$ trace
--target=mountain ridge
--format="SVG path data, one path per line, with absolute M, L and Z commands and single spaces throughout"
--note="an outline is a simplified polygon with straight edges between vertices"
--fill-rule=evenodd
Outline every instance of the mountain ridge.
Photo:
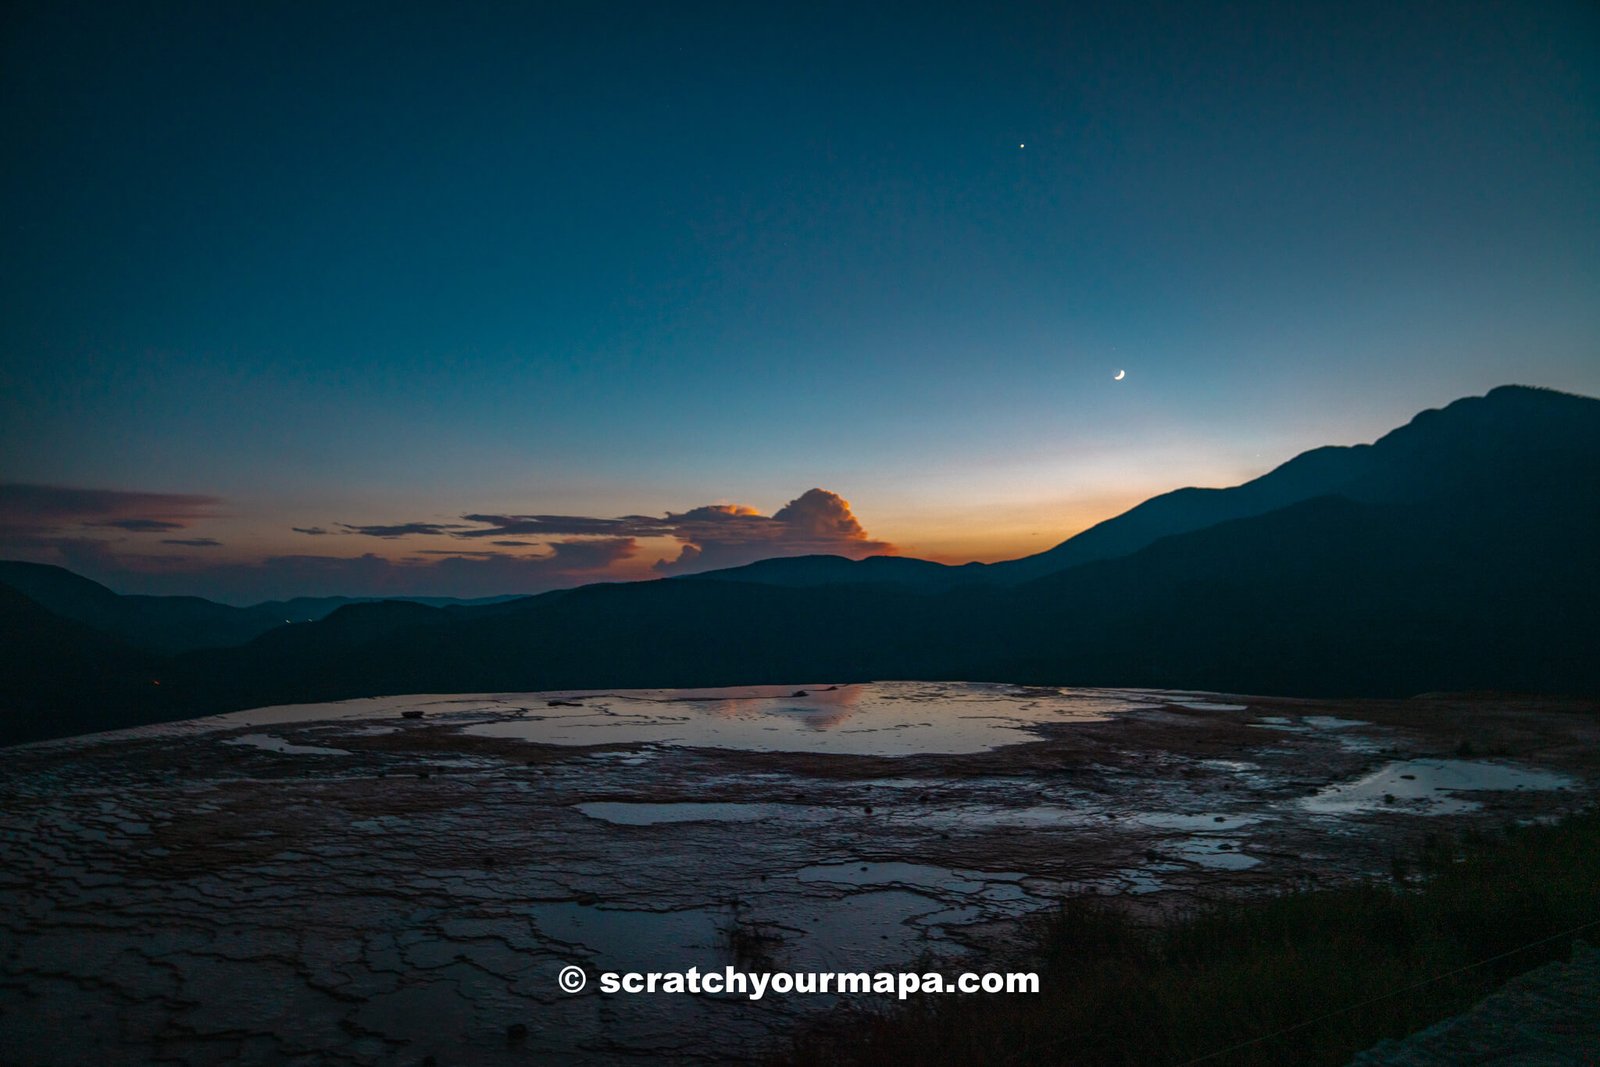
M 342 605 L 319 621 L 277 627 L 239 645 L 131 658 L 120 644 L 108 645 L 97 723 L 117 725 L 255 706 L 401 693 L 727 685 L 825 678 L 841 682 L 891 678 L 1202 689 L 1298 696 L 1385 696 L 1463 689 L 1600 694 L 1600 612 L 1600 401 L 1519 388 L 1420 415 L 1370 445 L 1311 450 L 1236 491 L 1278 476 L 1211 513 L 1245 512 L 1187 530 L 1197 512 L 1175 494 L 1181 505 L 1167 523 L 1148 521 L 1117 534 L 1138 548 L 1016 580 L 992 581 L 987 571 L 892 557 L 775 559 L 719 573 L 636 583 L 604 583 L 489 604 L 433 607 L 400 601 Z M 0 739 L 83 726 L 83 709 L 66 708 L 52 727 L 49 703 L 26 689 L 48 681 L 23 671 L 0 682 Z M 12 617 L 35 619 L 48 655 L 105 638 L 56 625 L 14 601 Z

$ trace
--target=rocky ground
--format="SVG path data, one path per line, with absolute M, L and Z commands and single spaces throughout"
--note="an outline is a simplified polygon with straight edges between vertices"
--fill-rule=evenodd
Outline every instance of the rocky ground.
M 1214 897 L 1387 873 L 1428 834 L 1555 815 L 1589 803 L 1600 780 L 1600 718 L 1595 705 L 1486 695 L 1387 702 L 1298 701 L 1137 691 L 1022 690 L 992 685 L 885 683 L 696 693 L 552 694 L 393 698 L 255 713 L 0 750 L 0 1060 L 9 1063 L 514 1063 L 746 1058 L 832 998 L 600 994 L 600 970 L 980 970 L 1016 964 L 1013 920 L 1071 893 L 1110 893 L 1155 909 Z M 558 989 L 557 972 L 576 962 L 592 979 L 577 996 Z

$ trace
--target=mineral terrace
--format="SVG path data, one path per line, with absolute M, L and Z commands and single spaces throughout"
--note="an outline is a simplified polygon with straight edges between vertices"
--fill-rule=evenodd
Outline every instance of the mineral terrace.
M 185 723 L 6 749 L 0 755 L 0 1060 L 9 1063 L 540 1063 L 748 1058 L 836 998 L 599 994 L 594 979 L 601 970 L 971 970 L 1024 966 L 1015 920 L 1073 894 L 1115 894 L 1139 909 L 1388 873 L 1428 835 L 1553 816 L 1588 804 L 1600 779 L 1600 717 L 1592 704 L 1487 696 L 1337 703 L 1150 691 L 1023 689 L 1005 685 L 906 682 L 835 686 L 825 683 L 729 690 L 395 697 L 251 711 Z M 591 973 L 584 993 L 562 994 L 555 975 L 573 962 Z

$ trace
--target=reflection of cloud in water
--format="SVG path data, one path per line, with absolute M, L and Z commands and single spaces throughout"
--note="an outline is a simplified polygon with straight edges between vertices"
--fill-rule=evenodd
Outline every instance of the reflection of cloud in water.
M 884 755 L 975 752 L 1039 740 L 1038 727 L 1098 720 L 1147 703 L 1119 692 L 1076 690 L 1019 693 L 1014 687 L 983 683 L 872 682 L 835 688 L 825 685 L 743 687 L 687 692 L 649 689 L 584 695 L 581 707 L 543 707 L 535 714 L 466 726 L 466 733 L 563 745 L 588 745 L 642 743 L 749 750 Z
M 432 725 L 459 726 L 466 734 L 564 746 L 661 745 L 766 751 L 898 756 L 969 753 L 1040 740 L 1042 728 L 1103 720 L 1124 711 L 1160 705 L 1140 691 L 1094 689 L 1024 690 L 996 683 L 939 683 L 891 681 L 832 686 L 828 683 L 730 687 L 692 690 L 652 689 L 378 697 L 319 704 L 262 708 L 147 728 L 167 737 L 220 729 L 356 719 L 416 720 Z
M 780 700 L 767 696 L 752 696 L 740 695 L 695 701 L 711 717 L 719 719 L 750 718 L 765 716 L 777 716 L 816 731 L 828 730 L 846 721 L 853 715 L 866 687 L 858 684 L 815 688 L 785 689 Z

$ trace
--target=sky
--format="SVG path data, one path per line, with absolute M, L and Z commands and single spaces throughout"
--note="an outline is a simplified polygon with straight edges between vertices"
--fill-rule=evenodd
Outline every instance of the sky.
M 6 4 L 0 53 L 0 556 L 62 564 L 126 592 L 191 593 L 239 603 L 291 595 L 488 595 L 674 574 L 806 551 L 988 561 L 1036 553 L 1160 491 L 1240 483 L 1313 446 L 1370 441 L 1424 409 L 1513 382 L 1600 395 L 1600 8 L 1590 2 L 877 4 L 51 3 Z

